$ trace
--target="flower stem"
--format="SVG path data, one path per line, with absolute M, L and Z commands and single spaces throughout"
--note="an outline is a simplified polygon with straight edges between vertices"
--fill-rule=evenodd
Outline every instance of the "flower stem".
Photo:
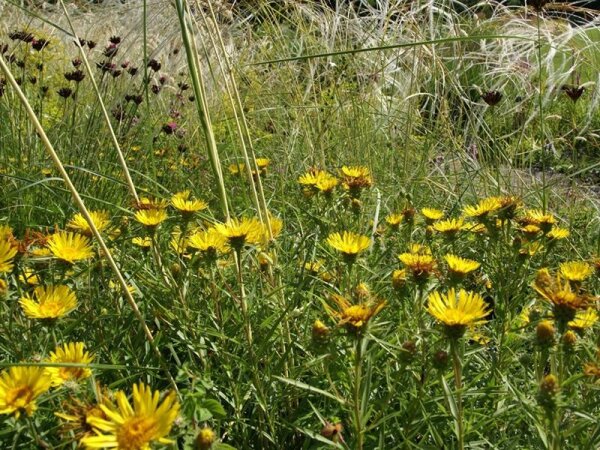
M 464 431 L 463 418 L 462 395 L 462 365 L 459 353 L 458 344 L 458 340 L 454 339 L 451 342 L 451 351 L 452 355 L 456 390 L 456 395 L 455 399 L 456 401 L 457 413 L 455 418 L 458 442 L 457 450 L 464 450 Z
M 356 338 L 356 347 L 354 365 L 354 374 L 353 409 L 356 440 L 356 444 L 355 449 L 362 450 L 363 447 L 364 431 L 362 427 L 362 406 L 361 402 L 362 374 L 362 357 L 364 341 L 363 335 Z

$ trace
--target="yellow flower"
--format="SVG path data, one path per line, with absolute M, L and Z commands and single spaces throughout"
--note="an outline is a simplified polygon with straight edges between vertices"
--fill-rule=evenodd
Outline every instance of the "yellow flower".
M 353 198 L 357 198 L 363 188 L 371 187 L 373 183 L 369 168 L 362 166 L 343 166 L 341 170 L 344 185 L 350 192 L 350 196 Z
M 393 229 L 398 229 L 404 217 L 402 214 L 395 214 L 395 213 L 387 216 L 385 219 L 388 225 Z
M 326 172 L 322 170 L 317 169 L 313 169 L 308 172 L 300 176 L 298 180 L 299 184 L 305 187 L 315 187 L 321 176 L 332 176 Z
M 4 241 L 0 240 L 0 273 L 6 273 L 12 271 L 14 265 L 13 263 L 13 259 L 17 253 L 17 248 L 12 245 L 9 241 Z
M 559 240 L 564 239 L 570 236 L 570 231 L 566 229 L 555 226 L 552 227 L 552 228 L 546 235 L 547 238 L 553 240 Z
M 463 211 L 466 216 L 475 218 L 479 220 L 483 220 L 488 216 L 500 210 L 503 206 L 501 197 L 489 197 L 479 201 L 477 205 L 469 205 L 464 207 Z
M 484 300 L 480 294 L 461 289 L 457 294 L 454 289 L 450 289 L 446 294 L 441 294 L 437 291 L 430 294 L 428 298 L 428 310 L 431 315 L 443 324 L 449 337 L 453 338 L 457 338 L 463 335 L 467 327 L 479 325 L 486 322 L 485 318 L 488 313 L 487 306 Z
M 71 229 L 87 236 L 92 236 L 92 231 L 87 221 L 81 213 L 77 213 L 67 224 L 67 228 Z M 100 233 L 109 227 L 110 223 L 108 212 L 104 211 L 90 211 L 89 213 L 93 223 Z
M 4 279 L 0 278 L 0 297 L 4 296 L 8 291 L 8 285 L 6 281 Z
M 180 192 L 176 193 L 171 199 L 171 202 L 174 208 L 175 208 L 181 213 L 184 218 L 190 217 L 196 212 L 206 209 L 208 206 L 203 200 L 190 199 L 190 190 Z
M 77 307 L 77 300 L 74 292 L 67 285 L 59 285 L 55 286 L 39 286 L 35 288 L 33 294 L 36 300 L 33 299 L 26 293 L 19 301 L 26 316 L 35 319 L 56 319 L 64 316 Z
M 26 266 L 23 270 L 23 274 L 19 275 L 19 281 L 22 283 L 26 283 L 33 286 L 38 285 L 40 282 L 40 278 L 31 268 L 27 267 Z
M 431 224 L 436 221 L 442 219 L 444 216 L 444 212 L 440 210 L 433 208 L 423 208 L 422 207 L 421 212 L 424 217 L 427 224 Z
M 590 328 L 597 322 L 598 318 L 597 312 L 593 308 L 589 308 L 586 310 L 577 312 L 574 319 L 568 322 L 568 326 L 576 331 L 581 332 L 585 329 Z
M 458 232 L 462 230 L 464 226 L 464 220 L 461 218 L 457 219 L 451 219 L 436 221 L 432 226 L 434 230 L 443 234 L 449 237 L 455 236 Z
M 339 320 L 338 326 L 345 326 L 350 332 L 359 332 L 363 330 L 371 319 L 382 310 L 387 302 L 381 300 L 377 301 L 367 301 L 356 304 L 352 304 L 345 298 L 337 294 L 331 294 L 331 301 L 336 305 L 337 309 L 332 309 L 330 305 L 326 303 L 326 309 L 331 316 Z
M 266 158 L 256 158 L 256 164 L 261 171 L 267 169 L 270 164 L 270 159 Z
M 326 172 L 322 172 L 317 178 L 316 182 L 314 186 L 319 192 L 327 195 L 331 194 L 335 188 L 339 183 L 338 179 L 332 175 Z
M 166 438 L 179 412 L 179 405 L 174 392 L 169 393 L 159 405 L 159 391 L 153 391 L 142 383 L 133 386 L 133 408 L 122 390 L 116 394 L 117 408 L 101 404 L 100 407 L 107 417 L 106 419 L 98 417 L 89 417 L 88 422 L 99 431 L 97 436 L 85 436 L 80 442 L 88 449 L 101 448 L 113 448 L 125 450 L 148 450 L 152 442 L 166 444 L 173 443 Z
M 394 270 L 392 274 L 392 285 L 395 289 L 399 289 L 403 288 L 406 284 L 407 278 L 407 274 L 405 269 L 400 269 L 398 270 Z
M 35 401 L 39 396 L 48 391 L 51 386 L 51 379 L 44 367 L 24 366 L 11 367 L 0 374 L 0 414 L 14 414 L 17 419 L 23 411 L 30 417 L 37 408 Z
M 541 231 L 540 227 L 538 225 L 532 224 L 528 224 L 523 226 L 520 230 L 524 235 L 526 239 L 535 239 L 537 236 Z
M 94 357 L 86 351 L 84 351 L 85 345 L 80 341 L 75 343 L 67 343 L 62 346 L 58 346 L 54 351 L 50 353 L 50 357 L 47 362 L 55 364 L 62 363 L 68 363 L 89 364 L 93 361 Z M 53 386 L 58 386 L 67 381 L 76 381 L 88 378 L 91 374 L 91 369 L 83 367 L 47 367 L 47 372 L 51 377 Z
M 53 234 L 48 240 L 47 246 L 55 257 L 69 263 L 73 263 L 77 261 L 91 258 L 94 254 L 90 241 L 87 237 L 72 232 L 60 231 L 60 232 Z
M 398 258 L 412 274 L 414 279 L 419 282 L 424 282 L 436 268 L 436 262 L 431 254 L 423 253 L 411 253 L 404 253 L 399 255 Z
M 587 309 L 590 299 L 587 295 L 583 295 L 573 292 L 569 283 L 563 283 L 559 273 L 554 280 L 548 270 L 544 268 L 539 270 L 534 281 L 533 286 L 534 290 L 543 298 L 552 304 L 555 319 L 560 323 L 568 322 L 574 319 L 577 311 Z
M 218 253 L 227 253 L 229 250 L 226 238 L 213 227 L 212 227 L 207 230 L 199 230 L 194 232 L 190 235 L 188 243 L 189 247 L 193 248 L 207 255 L 216 257 Z
M 261 243 L 264 237 L 264 226 L 255 218 L 245 218 L 241 219 L 231 219 L 225 223 L 220 223 L 215 225 L 215 229 L 227 240 L 229 244 L 234 250 L 239 251 L 247 244 L 254 245 Z
M 354 262 L 359 254 L 368 248 L 370 244 L 370 239 L 366 236 L 357 234 L 352 232 L 345 231 L 342 233 L 336 232 L 329 235 L 327 239 L 327 242 L 329 246 L 341 253 L 348 263 Z
M 447 262 L 450 275 L 458 278 L 462 278 L 468 274 L 478 269 L 481 265 L 479 262 L 468 259 L 462 258 L 458 256 L 451 254 L 447 254 L 444 258 Z
M 591 275 L 593 271 L 591 266 L 587 263 L 583 261 L 573 261 L 560 264 L 560 272 L 563 277 L 568 280 L 574 282 L 579 282 L 583 281 Z
M 167 219 L 167 212 L 162 208 L 160 209 L 144 209 L 140 210 L 135 213 L 134 218 L 140 223 L 145 226 L 149 228 L 154 228 Z
M 90 425 L 89 420 L 92 418 L 97 418 L 107 420 L 108 418 L 99 405 L 80 401 L 76 398 L 71 397 L 68 402 L 64 402 L 61 406 L 65 412 L 54 412 L 55 415 L 63 420 L 61 428 L 65 434 L 74 435 L 75 439 L 79 440 L 84 437 L 96 435 L 95 429 Z M 96 383 L 96 391 L 97 399 L 100 405 L 112 406 L 109 396 L 111 392 Z
M 531 224 L 536 225 L 545 233 L 549 232 L 554 224 L 557 222 L 553 215 L 544 212 L 540 210 L 528 210 L 526 213 L 525 222 Z
M 137 246 L 141 247 L 145 249 L 150 248 L 152 245 L 152 238 L 148 237 L 136 237 L 132 238 L 132 243 Z

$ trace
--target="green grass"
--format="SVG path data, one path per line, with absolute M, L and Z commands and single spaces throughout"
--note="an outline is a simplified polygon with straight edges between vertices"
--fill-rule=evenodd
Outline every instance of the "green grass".
M 79 52 L 63 9 L 29 10 L 8 2 L 0 22 L 0 45 L 9 44 L 3 56 L 48 137 L 41 140 L 14 88 L 7 82 L 0 97 L 0 225 L 9 225 L 22 251 L 35 231 L 39 239 L 63 228 L 80 208 L 48 152 L 52 146 L 88 210 L 107 210 L 112 227 L 101 233 L 118 268 L 116 272 L 95 242 L 95 258 L 67 267 L 54 258 L 31 253 L 43 240 L 14 258 L 14 267 L 0 274 L 7 285 L 0 307 L 0 354 L 3 367 L 43 362 L 59 343 L 83 342 L 94 355 L 93 377 L 51 389 L 37 400 L 38 409 L 30 419 L 0 415 L 0 440 L 8 448 L 76 448 L 80 435 L 53 414 L 79 402 L 92 405 L 100 398 L 94 383 L 130 394 L 133 384 L 141 381 L 162 392 L 176 388 L 181 410 L 169 434 L 173 448 L 191 448 L 200 430 L 208 426 L 216 432 L 215 448 L 403 448 L 596 449 L 600 444 L 597 376 L 584 376 L 584 364 L 599 364 L 597 323 L 578 333 L 575 345 L 564 344 L 565 323 L 557 318 L 552 343 L 539 344 L 539 322 L 558 312 L 531 287 L 538 270 L 547 266 L 553 275 L 565 261 L 586 261 L 595 273 L 571 288 L 597 310 L 600 246 L 598 183 L 598 29 L 579 28 L 522 10 L 501 8 L 476 20 L 472 10 L 456 12 L 445 2 L 395 2 L 359 15 L 346 5 L 331 11 L 312 2 L 259 2 L 249 11 L 210 3 L 215 10 L 179 3 L 189 26 L 183 31 L 174 4 L 149 2 L 145 21 L 141 4 L 66 8 L 78 37 L 98 42 L 96 49 L 84 49 L 93 69 L 79 85 L 64 78 Z M 284 224 L 273 240 L 257 242 L 213 260 L 188 247 L 183 254 L 173 247 L 188 235 L 226 220 L 225 203 L 231 217 L 260 217 Z M 453 344 L 426 309 L 429 294 L 454 286 L 480 293 L 494 315 Z M 484 221 L 486 233 L 460 231 L 455 239 L 427 227 L 420 211 L 423 207 L 439 208 L 454 219 L 483 197 L 512 195 L 520 201 L 515 218 L 496 226 L 495 219 Z M 26 318 L 18 300 L 34 291 L 23 275 L 35 272 L 44 285 L 67 284 L 77 293 L 78 308 L 53 323 Z M 185 189 L 209 205 L 187 221 L 170 205 L 168 218 L 153 232 L 134 219 L 137 206 L 117 154 L 121 150 L 138 196 L 165 199 Z M 393 272 L 406 267 L 397 258 L 415 242 L 429 246 L 438 266 L 423 283 L 408 275 L 404 286 L 392 285 Z M 358 334 L 335 317 L 334 293 L 357 303 L 387 302 Z M 346 230 L 366 235 L 373 243 L 350 268 L 326 240 L 331 233 Z M 533 239 L 522 231 L 532 208 L 547 211 L 571 236 L 555 242 L 540 232 Z M 306 194 L 297 179 L 312 168 L 326 170 L 341 180 L 331 196 Z M 342 166 L 368 167 L 373 183 L 354 197 L 342 187 Z M 448 252 L 480 262 L 482 267 L 459 283 L 450 279 L 444 257 Z M 48 47 L 38 52 L 7 34 L 22 29 L 51 40 Z M 269 158 L 269 167 L 258 177 L 230 173 L 229 165 L 248 162 L 253 169 L 256 158 Z M 550 373 L 558 376 L 559 394 L 540 395 L 541 378 Z M 111 36 L 121 36 L 116 57 L 101 56 Z M 576 103 L 561 88 L 567 83 L 586 87 Z M 497 106 L 487 106 L 480 95 L 495 89 L 503 94 Z M 385 222 L 393 212 L 406 215 L 397 231 Z M 152 236 L 151 250 L 133 245 L 132 237 Z M 121 73 L 102 72 L 95 64 L 110 60 Z M 106 107 L 118 147 L 103 116 L 100 98 Z M 69 86 L 77 96 L 62 99 L 56 91 Z M 132 289 L 131 297 L 119 286 L 117 271 Z M 160 71 L 144 67 L 144 59 L 160 61 Z M 313 273 L 307 264 L 316 260 L 323 266 Z M 356 289 L 361 282 L 369 286 L 367 295 Z M 316 319 L 329 327 L 319 335 Z M 139 105 L 124 96 L 140 96 Z M 414 224 L 406 219 L 414 208 Z

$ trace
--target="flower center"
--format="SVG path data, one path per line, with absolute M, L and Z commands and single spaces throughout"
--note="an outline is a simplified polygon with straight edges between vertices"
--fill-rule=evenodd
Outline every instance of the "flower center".
M 366 322 L 369 318 L 370 313 L 370 309 L 363 305 L 354 305 L 348 308 L 343 311 L 343 315 L 346 320 L 354 324 L 358 324 L 362 322 Z
M 51 318 L 57 317 L 61 315 L 62 307 L 61 302 L 54 300 L 50 300 L 40 304 L 40 310 L 43 316 Z
M 33 393 L 32 389 L 28 386 L 21 386 L 10 389 L 7 393 L 6 396 L 6 404 L 10 405 L 16 409 L 24 408 L 30 403 L 33 397 Z
M 153 439 L 157 431 L 157 423 L 153 418 L 147 417 L 140 417 L 134 416 L 125 421 L 118 431 L 117 434 L 117 441 L 120 449 L 127 450 L 140 450 Z

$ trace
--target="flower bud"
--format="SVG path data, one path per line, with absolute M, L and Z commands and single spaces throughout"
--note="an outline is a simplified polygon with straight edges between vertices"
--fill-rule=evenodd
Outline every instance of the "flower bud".
M 197 450 L 206 450 L 210 449 L 216 438 L 214 431 L 209 427 L 205 427 L 200 430 L 196 438 L 195 442 Z
M 554 343 L 555 329 L 551 321 L 544 320 L 539 323 L 536 328 L 536 340 L 538 344 L 543 347 L 551 347 Z
M 449 357 L 448 353 L 443 350 L 441 350 L 436 352 L 433 356 L 433 365 L 437 370 L 442 371 L 446 369 L 448 365 Z
M 317 344 L 322 344 L 326 342 L 329 336 L 330 328 L 326 326 L 323 322 L 317 319 L 313 324 L 312 329 L 312 337 L 313 341 Z

